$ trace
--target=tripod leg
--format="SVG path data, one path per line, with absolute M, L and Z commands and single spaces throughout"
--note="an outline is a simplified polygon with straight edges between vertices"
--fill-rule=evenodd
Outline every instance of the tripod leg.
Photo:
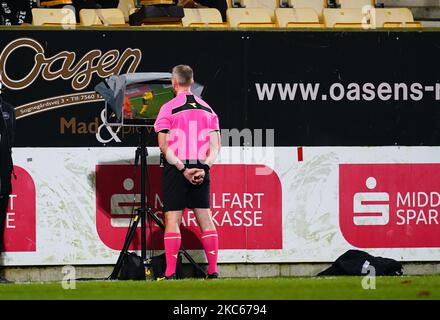
M 194 267 L 197 271 L 199 271 L 206 279 L 207 275 L 206 272 L 201 268 L 199 264 L 194 261 L 194 260 L 185 249 L 181 245 L 180 251 L 185 257 Z
M 131 242 L 135 234 L 140 218 L 139 212 L 134 218 L 133 220 L 133 224 L 130 229 L 123 247 L 122 251 L 121 251 L 115 266 L 112 273 L 109 277 L 109 279 L 114 280 L 118 277 L 120 270 L 122 266 L 123 259 L 127 252 Z

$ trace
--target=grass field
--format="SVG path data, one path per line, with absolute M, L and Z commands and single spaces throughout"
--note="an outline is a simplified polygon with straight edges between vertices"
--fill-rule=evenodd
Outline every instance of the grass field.
M 231 300 L 242 299 L 246 300 L 299 299 L 440 299 L 440 275 L 437 276 L 376 277 L 376 289 L 370 290 L 362 289 L 362 277 L 304 278 L 275 278 L 253 279 L 222 279 L 213 281 L 195 280 L 163 281 L 159 282 L 147 281 L 76 281 L 76 289 L 64 290 L 60 283 L 0 284 L 0 299 L 128 299 L 189 300 L 206 299 Z

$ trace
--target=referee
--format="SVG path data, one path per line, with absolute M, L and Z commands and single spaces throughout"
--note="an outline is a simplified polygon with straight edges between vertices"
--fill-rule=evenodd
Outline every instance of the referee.
M 11 175 L 13 171 L 13 164 L 11 154 L 11 149 L 13 141 L 15 128 L 15 110 L 11 105 L 3 101 L 1 95 L 2 84 L 1 79 L 1 73 L 0 76 L 0 256 L 4 249 L 4 234 L 6 215 L 9 201 L 9 197 L 12 192 L 11 179 Z M 9 283 L 10 281 L 5 280 L 0 275 L 0 283 Z
M 188 65 L 177 65 L 172 72 L 172 83 L 176 97 L 162 106 L 159 113 L 154 126 L 158 136 L 158 142 L 160 149 L 166 160 L 164 170 L 164 199 L 165 225 L 164 244 L 167 266 L 164 279 L 176 279 L 176 265 L 181 243 L 180 227 L 183 210 L 187 208 L 193 209 L 198 224 L 202 233 L 201 239 L 208 262 L 208 279 L 218 278 L 217 262 L 218 254 L 218 238 L 216 228 L 213 222 L 210 209 L 210 169 L 217 157 L 220 147 L 220 138 L 218 117 L 209 105 L 190 91 L 193 83 L 193 70 Z

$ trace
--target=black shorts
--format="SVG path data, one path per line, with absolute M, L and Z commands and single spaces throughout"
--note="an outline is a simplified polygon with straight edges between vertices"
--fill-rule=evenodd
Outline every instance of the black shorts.
M 206 174 L 203 183 L 199 185 L 192 185 L 177 168 L 173 165 L 168 164 L 168 162 L 164 161 L 163 181 L 164 211 L 179 211 L 187 208 L 191 209 L 195 208 L 208 209 L 210 208 L 210 175 L 208 171 Z M 187 168 L 201 168 L 201 163 L 196 161 L 184 161 Z

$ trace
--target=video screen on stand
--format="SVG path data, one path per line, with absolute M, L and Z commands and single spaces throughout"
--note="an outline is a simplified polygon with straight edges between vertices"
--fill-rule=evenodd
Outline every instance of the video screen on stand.
M 124 125 L 141 126 L 153 126 L 162 105 L 174 98 L 174 91 L 171 83 L 153 83 L 138 83 L 127 85 L 125 90 L 122 115 Z

